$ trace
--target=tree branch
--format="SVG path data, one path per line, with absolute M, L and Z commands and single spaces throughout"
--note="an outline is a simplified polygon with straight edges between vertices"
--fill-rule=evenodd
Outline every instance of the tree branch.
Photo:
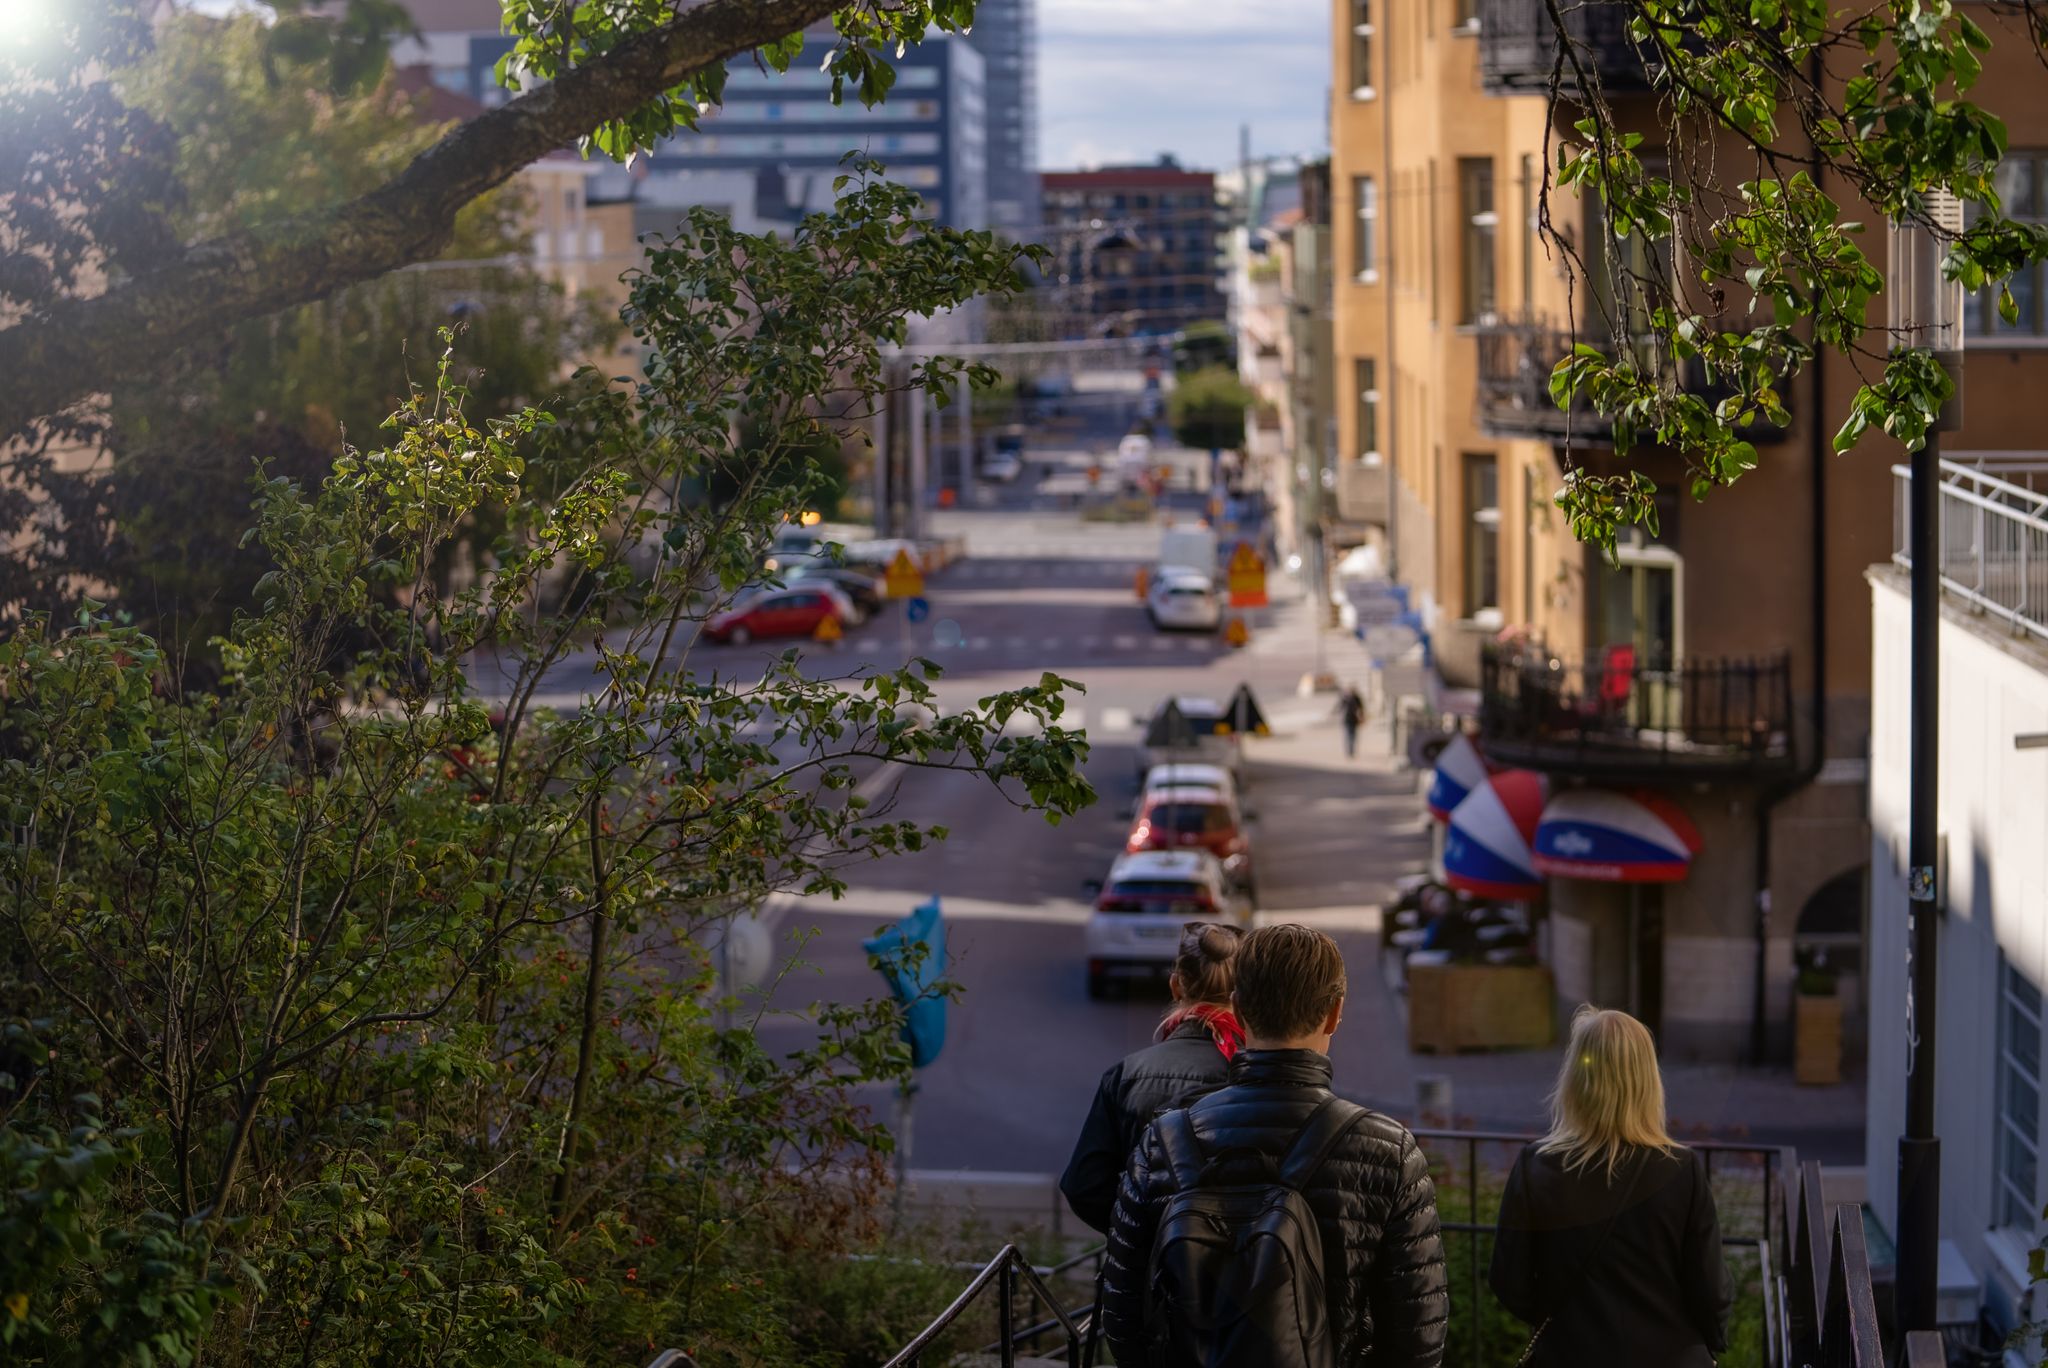
M 385 185 L 355 201 L 190 245 L 153 271 L 116 283 L 100 296 L 66 302 L 0 331 L 0 438 L 152 370 L 186 349 L 207 344 L 236 322 L 325 297 L 336 289 L 429 258 L 447 246 L 460 208 L 536 160 L 634 109 L 699 70 L 789 36 L 840 8 L 845 0 L 707 0 L 662 27 L 628 39 L 607 53 L 452 130 Z

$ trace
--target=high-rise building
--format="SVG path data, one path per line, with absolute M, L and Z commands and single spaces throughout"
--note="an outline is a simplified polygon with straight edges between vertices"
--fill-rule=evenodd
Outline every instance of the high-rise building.
M 1168 157 L 1155 164 L 1045 173 L 1042 177 L 1044 210 L 1040 235 L 1056 258 L 1041 287 L 1045 310 L 1064 319 L 1067 332 L 1111 331 L 1123 335 L 1171 331 L 1195 320 L 1223 320 L 1226 302 L 1219 287 L 1221 231 L 1213 173 L 1185 169 Z
M 1038 158 L 1037 27 L 1036 0 L 980 0 L 969 39 L 985 60 L 989 221 L 992 226 L 1028 236 L 1041 222 Z

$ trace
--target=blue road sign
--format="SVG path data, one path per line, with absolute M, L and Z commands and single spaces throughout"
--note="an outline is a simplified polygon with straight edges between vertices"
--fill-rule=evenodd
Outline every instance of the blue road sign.
M 933 989 L 946 970 L 946 937 L 938 896 L 916 907 L 911 914 L 863 943 L 864 952 L 872 956 L 896 1000 L 905 1006 L 904 1040 L 910 1047 L 914 1067 L 925 1067 L 936 1060 L 944 1043 L 947 1000 Z
M 909 598 L 906 609 L 908 620 L 913 623 L 920 623 L 930 616 L 931 606 L 927 598 L 919 596 Z

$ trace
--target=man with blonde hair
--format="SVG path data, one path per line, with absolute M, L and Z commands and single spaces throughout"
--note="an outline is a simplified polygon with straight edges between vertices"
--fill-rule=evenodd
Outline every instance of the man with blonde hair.
M 1104 1268 L 1103 1329 L 1119 1365 L 1318 1368 L 1368 1364 L 1378 1368 L 1436 1368 L 1442 1361 L 1449 1306 L 1433 1182 L 1412 1134 L 1391 1119 L 1333 1096 L 1328 1051 L 1342 1018 L 1346 980 L 1342 955 L 1331 937 L 1300 925 L 1274 925 L 1250 932 L 1236 953 L 1234 1007 L 1248 1038 L 1231 1062 L 1226 1087 L 1152 1121 L 1133 1152 L 1114 1207 Z

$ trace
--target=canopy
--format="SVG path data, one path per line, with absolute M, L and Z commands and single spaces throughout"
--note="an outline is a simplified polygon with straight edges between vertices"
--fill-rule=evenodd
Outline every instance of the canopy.
M 1701 844 L 1697 830 L 1683 811 L 1666 799 L 1650 794 L 1628 794 L 1599 788 L 1580 788 L 1558 793 L 1545 808 L 1535 834 L 1534 867 L 1545 874 L 1589 880 L 1626 883 L 1658 883 L 1682 880 Z
M 1480 896 L 1508 900 L 1524 900 L 1540 895 L 1544 885 L 1532 859 L 1531 842 L 1544 808 L 1545 782 L 1540 774 L 1526 770 L 1507 770 L 1488 777 L 1475 787 L 1450 814 L 1444 853 L 1445 881 L 1451 886 Z
M 1488 772 L 1485 764 L 1469 737 L 1460 730 L 1439 754 L 1426 800 L 1429 811 L 1439 821 L 1448 821 L 1452 812 L 1469 793 L 1484 782 Z

